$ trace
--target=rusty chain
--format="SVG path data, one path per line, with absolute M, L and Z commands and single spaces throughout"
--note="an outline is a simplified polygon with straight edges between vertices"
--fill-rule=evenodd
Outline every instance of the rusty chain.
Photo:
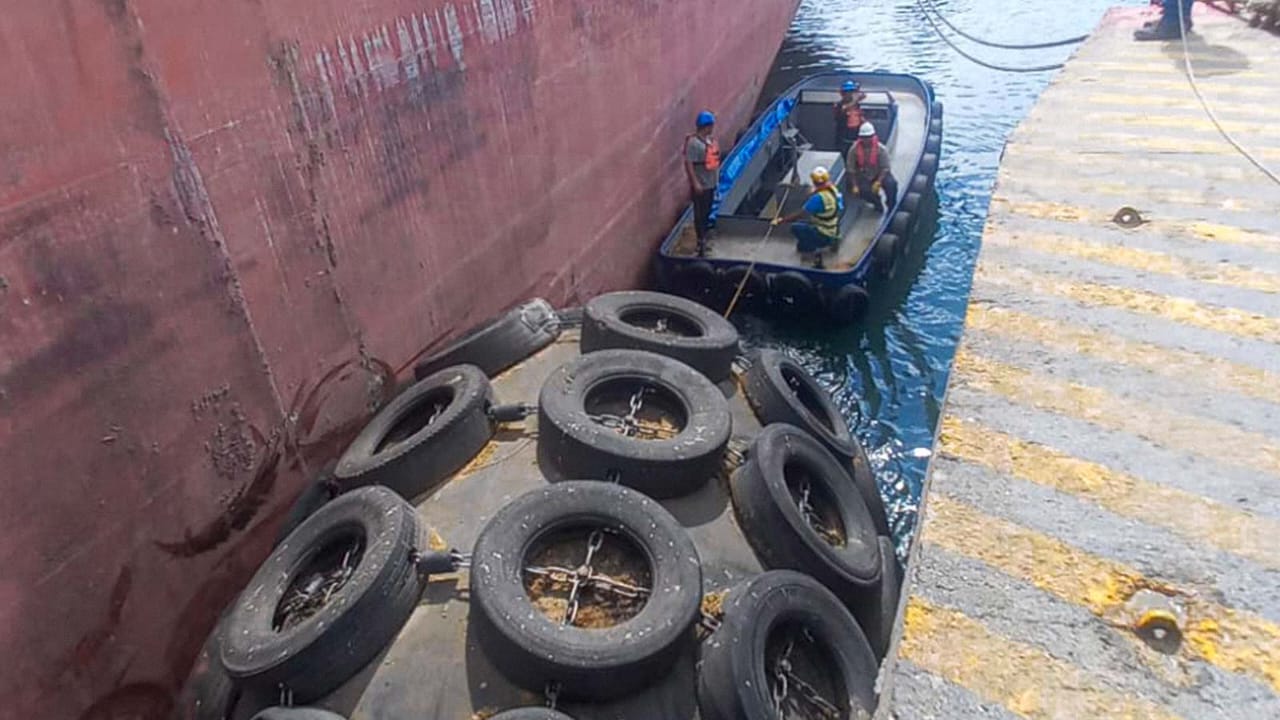
M 610 592 L 623 598 L 632 599 L 643 597 L 650 593 L 650 589 L 622 581 L 604 574 L 597 573 L 591 564 L 596 554 L 603 545 L 604 533 L 603 529 L 598 529 L 589 534 L 587 552 L 584 561 L 576 570 L 557 566 L 535 566 L 523 568 L 526 573 L 547 578 L 554 582 L 570 584 L 570 590 L 565 613 L 562 619 L 562 624 L 571 626 L 576 619 L 580 604 L 580 595 L 583 588 L 589 586 L 596 590 Z
M 838 707 L 826 699 L 811 685 L 793 672 L 790 657 L 795 645 L 795 639 L 788 639 L 786 647 L 774 663 L 773 674 L 775 682 L 772 689 L 773 706 L 775 714 L 780 720 L 783 716 L 783 704 L 792 697 L 805 702 L 817 712 L 823 719 L 838 720 L 841 714 Z M 806 629 L 805 634 L 811 644 L 814 640 Z M 796 695 L 791 694 L 792 688 L 796 691 Z

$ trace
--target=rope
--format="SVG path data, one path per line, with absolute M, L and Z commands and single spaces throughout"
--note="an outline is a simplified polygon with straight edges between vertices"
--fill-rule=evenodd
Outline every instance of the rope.
M 1183 3 L 1176 0 L 1165 0 L 1177 2 L 1180 35 L 1183 52 L 1184 67 L 1190 85 L 1194 94 L 1209 118 L 1222 137 L 1237 151 L 1253 165 L 1275 183 L 1280 186 L 1280 176 L 1264 164 L 1238 142 L 1234 138 L 1223 126 L 1200 90 L 1192 66 L 1185 28 L 1185 21 Z
M 1080 43 L 1089 38 L 1088 34 L 1073 37 L 1058 41 L 1030 44 L 1007 44 L 988 41 L 967 33 L 954 25 L 942 12 L 932 0 L 925 0 L 925 4 L 933 11 L 944 24 L 958 35 L 978 44 L 994 48 L 1016 50 L 1028 50 L 1052 48 Z
M 937 35 L 955 52 L 974 63 L 993 70 L 1012 73 L 1027 73 L 1051 71 L 1058 70 L 1064 67 L 1063 63 L 1031 67 L 1017 67 L 997 65 L 984 61 L 969 54 L 958 46 L 944 34 L 942 30 L 929 14 L 920 0 L 916 0 L 920 13 L 932 27 Z
M 776 226 L 772 222 L 752 252 L 752 259 L 723 315 L 725 319 L 729 318 L 739 300 L 747 282 L 758 261 L 756 256 L 759 250 L 769 238 Z M 792 187 L 789 185 L 784 192 L 778 206 L 773 219 L 780 217 Z M 795 172 L 793 167 L 791 172 Z

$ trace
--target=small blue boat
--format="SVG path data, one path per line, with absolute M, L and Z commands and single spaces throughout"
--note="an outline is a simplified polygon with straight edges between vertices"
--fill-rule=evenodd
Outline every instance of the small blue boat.
M 714 230 L 705 256 L 698 253 L 691 208 L 687 209 L 660 247 L 655 265 L 660 287 L 724 312 L 737 295 L 735 307 L 766 314 L 829 318 L 838 323 L 851 323 L 866 311 L 869 280 L 893 275 L 933 188 L 942 143 L 942 104 L 936 101 L 931 84 L 911 75 L 876 73 L 825 73 L 807 77 L 780 95 L 752 122 L 723 162 L 713 214 Z M 844 158 L 838 141 L 834 110 L 846 81 L 858 82 L 864 95 L 861 111 L 890 153 L 890 168 L 898 183 L 897 198 L 888 198 L 884 213 L 846 191 Z M 813 190 L 808 174 L 815 167 L 825 166 L 845 197 L 845 211 L 839 222 L 839 239 L 828 252 L 821 269 L 800 256 L 788 223 L 771 228 L 771 219 L 797 211 Z

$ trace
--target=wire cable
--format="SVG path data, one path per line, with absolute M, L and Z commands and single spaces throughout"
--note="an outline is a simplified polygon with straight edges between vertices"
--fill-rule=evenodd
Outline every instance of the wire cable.
M 1190 85 L 1194 94 L 1209 118 L 1223 138 L 1236 150 L 1253 165 L 1275 183 L 1280 186 L 1280 176 L 1265 165 L 1238 142 L 1234 138 L 1223 126 L 1213 110 L 1199 89 L 1192 65 L 1188 42 L 1186 36 L 1186 19 L 1184 15 L 1183 3 L 1176 0 L 1170 0 L 1177 2 L 1179 21 L 1179 31 L 1183 53 L 1184 68 Z
M 1004 66 L 986 62 L 971 55 L 956 45 L 942 30 L 930 15 L 920 0 L 915 0 L 921 14 L 932 27 L 937 35 L 953 50 L 966 59 L 986 68 L 1003 72 L 1016 73 L 1026 73 L 1055 71 L 1063 68 L 1065 64 L 1061 63 L 1031 67 L 1020 67 Z
M 1058 41 L 1030 44 L 1013 44 L 999 43 L 985 40 L 967 33 L 956 26 L 948 19 L 932 0 L 925 0 L 925 3 L 947 27 L 960 36 L 975 43 L 989 47 L 1002 49 L 1019 50 L 1045 49 L 1077 44 L 1089 38 L 1089 33 Z

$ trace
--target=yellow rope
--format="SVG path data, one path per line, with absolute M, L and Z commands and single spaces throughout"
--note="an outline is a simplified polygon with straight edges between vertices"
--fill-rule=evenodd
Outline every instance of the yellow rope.
M 723 317 L 728 318 L 734 310 L 739 299 L 752 272 L 758 261 L 756 257 L 759 250 L 768 239 L 776 226 L 772 221 L 780 217 L 792 187 L 788 186 L 784 192 L 774 216 L 771 220 L 770 224 L 765 233 L 752 252 L 752 258 L 731 300 L 724 313 Z

